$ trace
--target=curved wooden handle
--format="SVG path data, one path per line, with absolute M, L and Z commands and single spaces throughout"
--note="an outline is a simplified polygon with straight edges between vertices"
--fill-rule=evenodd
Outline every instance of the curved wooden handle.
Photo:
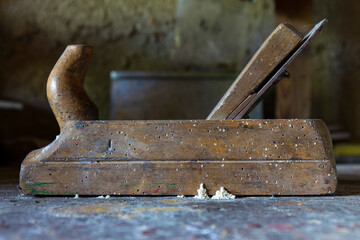
M 68 120 L 98 120 L 98 110 L 95 104 L 91 101 L 84 88 L 84 80 L 92 54 L 93 49 L 91 46 L 81 45 L 70 45 L 65 50 L 55 65 L 49 76 L 47 83 L 47 97 L 53 112 L 57 120 L 61 131 Z

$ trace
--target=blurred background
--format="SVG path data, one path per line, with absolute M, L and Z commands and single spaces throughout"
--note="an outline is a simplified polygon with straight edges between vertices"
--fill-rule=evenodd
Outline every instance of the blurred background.
M 360 1 L 342 0 L 309 0 L 297 1 L 275 0 L 195 0 L 93 0 L 83 1 L 61 0 L 0 0 L 0 162 L 2 179 L 17 178 L 19 165 L 29 151 L 48 145 L 59 133 L 59 128 L 47 101 L 45 88 L 48 75 L 67 45 L 83 43 L 94 46 L 94 53 L 85 82 L 85 87 L 89 95 L 98 106 L 101 119 L 204 119 L 266 38 L 280 22 L 288 22 L 304 33 L 324 18 L 328 18 L 328 23 L 307 49 L 287 68 L 291 75 L 290 79 L 283 79 L 272 92 L 268 94 L 253 114 L 253 118 L 321 118 L 328 124 L 333 138 L 338 162 L 360 162 L 360 93 L 360 14 Z

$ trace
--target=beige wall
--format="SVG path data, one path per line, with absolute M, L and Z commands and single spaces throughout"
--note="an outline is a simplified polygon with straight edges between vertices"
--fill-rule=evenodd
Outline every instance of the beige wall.
M 86 80 L 86 88 L 90 96 L 100 108 L 101 118 L 108 118 L 109 86 L 109 71 L 114 70 L 157 70 L 218 69 L 235 70 L 243 66 L 250 56 L 271 30 L 272 1 L 268 0 L 251 3 L 232 0 L 224 1 L 198 1 L 152 0 L 98 0 L 84 1 L 62 0 L 2 0 L 0 4 L 0 27 L 1 49 L 0 64 L 4 67 L 0 68 L 1 84 L 0 89 L 2 96 L 19 100 L 41 108 L 48 108 L 45 92 L 45 85 L 48 74 L 65 47 L 70 44 L 85 43 L 95 46 L 94 56 Z M 210 28 L 217 27 L 217 33 L 210 30 L 205 33 L 201 31 L 200 20 Z M 235 38 L 226 41 L 228 47 L 221 50 L 223 39 L 229 38 L 228 33 L 236 32 Z M 194 58 L 197 53 L 201 54 L 204 58 Z M 179 45 L 179 39 L 185 41 L 186 44 Z M 199 43 L 204 46 L 199 53 Z M 248 34 L 249 30 L 255 30 L 254 34 Z M 226 56 L 222 57 L 222 52 L 227 52 Z M 217 51 L 210 50 L 215 46 Z M 211 41 L 212 47 L 206 41 Z M 236 47 L 236 51 L 229 48 Z M 205 56 L 204 51 L 210 54 Z
M 86 87 L 90 95 L 100 108 L 102 118 L 106 118 L 108 112 L 109 86 L 109 71 L 113 69 L 147 69 L 166 68 L 168 64 L 169 50 L 172 44 L 176 5 L 177 1 L 147 0 L 140 0 L 122 1 L 114 0 L 106 1 L 40 0 L 2 0 L 0 4 L 0 22 L 1 54 L 0 61 L 1 67 L 1 95 L 13 98 L 44 108 L 48 107 L 45 91 L 46 79 L 56 61 L 66 46 L 70 44 L 83 43 L 93 45 L 95 49 L 92 62 L 86 80 Z
M 63 0 L 1 0 L 0 6 L 0 99 L 7 98 L 18 100 L 37 108 L 49 110 L 45 92 L 46 79 L 57 59 L 68 44 L 85 43 L 93 45 L 95 50 L 92 62 L 86 80 L 86 88 L 90 96 L 99 107 L 102 119 L 108 118 L 110 78 L 109 73 L 112 69 L 121 70 L 215 70 L 240 71 L 260 44 L 275 26 L 274 15 L 274 4 L 272 0 L 243 1 L 231 0 L 222 1 L 214 0 L 95 0 L 85 1 Z M 360 72 L 360 31 L 358 25 L 360 5 L 358 1 L 342 0 L 320 1 L 314 0 L 314 22 L 326 17 L 330 20 L 323 32 L 312 44 L 313 60 L 312 87 L 312 116 L 326 119 L 326 123 L 335 123 L 342 124 L 356 136 L 360 137 L 360 108 L 359 104 Z

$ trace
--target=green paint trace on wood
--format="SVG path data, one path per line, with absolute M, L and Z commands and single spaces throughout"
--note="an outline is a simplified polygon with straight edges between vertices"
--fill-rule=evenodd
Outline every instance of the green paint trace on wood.
M 123 185 L 125 188 L 135 187 L 139 185 L 137 184 L 127 184 Z
M 163 183 L 151 183 L 148 185 L 161 185 L 165 183 Z
M 61 193 L 57 192 L 53 192 L 43 191 L 37 190 L 33 188 L 27 188 L 22 190 L 24 191 L 24 192 L 28 194 L 37 195 L 75 195 L 75 193 L 71 193 L 63 192 Z
M 23 189 L 24 192 L 29 194 L 40 195 L 75 195 L 75 193 L 57 193 L 45 191 L 35 189 L 34 187 L 46 185 L 63 184 L 65 183 L 58 182 L 60 183 L 52 182 L 34 182 L 32 183 L 26 183 L 25 185 L 25 189 Z
M 150 183 L 149 186 L 160 185 L 164 185 L 165 183 Z M 169 186 L 174 186 L 177 184 L 175 183 L 166 183 L 166 185 Z
M 58 184 L 63 184 L 63 183 L 47 182 L 35 182 L 31 183 L 26 183 L 25 186 L 28 187 L 32 187 L 45 185 Z

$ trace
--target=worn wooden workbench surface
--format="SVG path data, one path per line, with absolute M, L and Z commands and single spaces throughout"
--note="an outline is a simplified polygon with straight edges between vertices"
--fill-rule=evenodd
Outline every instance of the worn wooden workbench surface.
M 75 199 L 71 197 L 37 197 L 21 194 L 17 189 L 15 184 L 0 184 L 0 239 L 139 239 L 277 239 L 358 239 L 360 235 L 360 165 L 338 165 L 339 184 L 337 194 L 330 196 L 302 197 L 243 197 L 232 200 L 197 200 L 191 197 L 182 198 L 170 197 L 113 197 L 109 199 L 92 197 Z

